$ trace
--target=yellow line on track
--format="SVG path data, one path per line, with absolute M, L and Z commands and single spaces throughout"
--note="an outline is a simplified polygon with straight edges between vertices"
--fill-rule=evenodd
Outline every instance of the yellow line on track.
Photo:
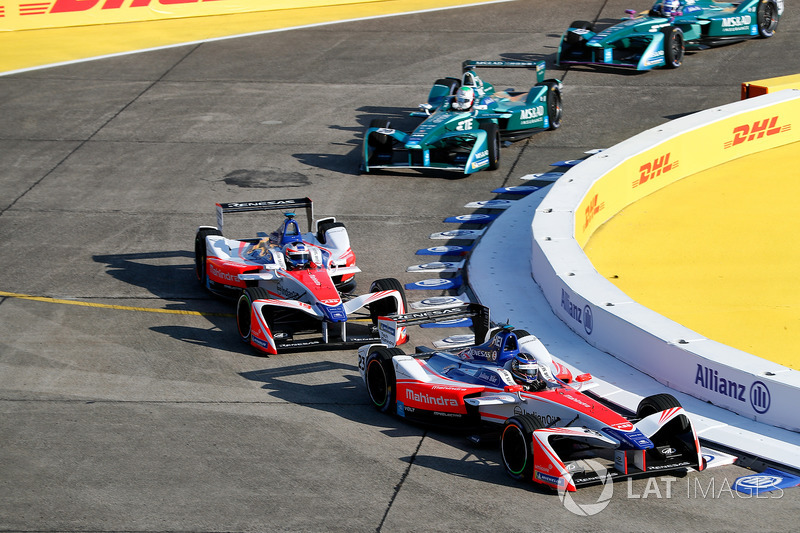
M 127 306 L 86 302 L 76 300 L 62 299 L 47 297 L 42 297 L 2 291 L 0 291 L 0 297 L 12 298 L 43 302 L 109 309 L 129 311 L 134 311 L 170 314 L 201 316 L 210 316 L 233 317 L 235 315 L 228 313 L 214 313 L 194 311 L 162 309 L 131 306 Z

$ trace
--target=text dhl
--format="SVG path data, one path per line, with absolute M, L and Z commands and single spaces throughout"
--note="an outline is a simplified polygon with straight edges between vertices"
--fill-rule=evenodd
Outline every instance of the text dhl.
M 99 0 L 56 0 L 54 3 L 50 13 L 57 13 L 80 12 L 89 10 L 102 3 L 102 9 L 116 9 L 123 8 L 127 0 L 106 0 L 102 2 Z M 167 5 L 198 3 L 203 0 L 130 0 L 129 7 L 147 7 L 152 3 L 156 4 Z
M 780 133 L 791 129 L 791 124 L 777 125 L 779 117 L 776 116 L 749 124 L 745 124 L 738 126 L 733 129 L 733 139 L 729 140 L 724 143 L 724 148 L 727 149 L 740 144 Z
M 646 183 L 648 180 L 653 179 L 677 167 L 678 161 L 670 162 L 671 153 L 667 153 L 641 166 L 639 169 L 640 174 L 638 179 L 633 181 L 632 186 L 634 188 Z
M 584 214 L 585 218 L 583 228 L 584 231 L 588 227 L 594 218 L 604 207 L 604 202 L 599 202 L 598 198 L 598 194 L 595 194 L 590 202 L 585 209 Z

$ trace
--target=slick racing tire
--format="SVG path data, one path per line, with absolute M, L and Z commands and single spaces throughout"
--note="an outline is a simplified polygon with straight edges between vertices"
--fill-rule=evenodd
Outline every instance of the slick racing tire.
M 399 311 L 395 305 L 395 300 L 391 298 L 384 298 L 369 305 L 370 314 L 373 325 L 377 325 L 377 319 L 381 316 L 386 316 Z M 408 306 L 404 288 L 400 282 L 394 278 L 383 278 L 373 282 L 370 288 L 370 293 L 388 290 L 395 290 L 399 292 L 403 303 L 404 309 L 407 310 Z
M 551 81 L 546 81 L 542 83 L 548 87 L 547 98 L 547 111 L 549 119 L 549 123 L 548 130 L 557 130 L 561 125 L 563 113 L 563 108 L 561 95 L 558 83 Z
M 405 355 L 401 349 L 380 347 L 371 352 L 368 356 L 365 366 L 365 382 L 368 394 L 373 405 L 379 412 L 392 412 L 396 403 L 396 377 L 392 360 L 394 355 Z
M 521 481 L 533 481 L 534 458 L 532 437 L 534 431 L 545 427 L 535 415 L 526 414 L 517 416 L 507 419 L 503 427 L 500 440 L 501 461 L 506 472 L 511 478 Z
M 653 414 L 659 412 L 676 407 L 681 407 L 680 402 L 672 395 L 666 393 L 662 393 L 649 396 L 642 399 L 637 408 L 636 416 L 640 419 Z M 689 427 L 689 419 L 682 415 L 681 422 L 680 431 L 686 431 Z
M 369 145 L 379 150 L 391 150 L 391 138 L 384 134 L 380 134 L 373 132 L 367 141 Z M 369 128 L 390 128 L 390 122 L 386 119 L 373 119 L 370 123 Z
M 258 287 L 252 287 L 244 289 L 237 302 L 236 313 L 237 328 L 242 342 L 249 344 L 251 340 L 251 314 L 252 304 L 255 300 L 262 299 L 269 299 L 270 297 L 265 289 Z
M 664 35 L 664 57 L 666 67 L 674 69 L 681 66 L 683 59 L 685 50 L 683 32 L 679 28 L 672 26 L 667 26 L 660 30 Z
M 764 38 L 768 38 L 773 36 L 778 25 L 778 10 L 776 0 L 761 0 L 758 5 L 756 17 L 759 37 Z
M 569 30 L 587 30 L 593 32 L 594 30 L 594 24 L 588 21 L 577 20 L 572 22 L 569 26 Z M 576 44 L 580 44 L 586 41 L 582 32 L 576 32 L 568 31 L 566 38 L 566 42 L 571 45 Z
M 496 170 L 499 168 L 500 152 L 500 137 L 499 128 L 497 124 L 491 122 L 480 125 L 480 129 L 484 130 L 487 135 L 487 142 L 489 163 L 488 170 Z
M 221 236 L 222 234 L 218 229 L 204 228 L 197 231 L 195 242 L 195 271 L 197 279 L 204 288 L 208 288 L 208 283 L 206 267 L 207 259 L 207 255 L 206 236 Z

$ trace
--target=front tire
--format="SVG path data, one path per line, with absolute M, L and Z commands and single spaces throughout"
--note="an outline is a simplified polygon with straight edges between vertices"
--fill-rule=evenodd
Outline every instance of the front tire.
M 403 351 L 397 348 L 388 348 L 380 347 L 371 352 L 367 358 L 365 369 L 365 381 L 368 394 L 373 405 L 379 412 L 392 412 L 396 404 L 396 377 L 392 360 L 394 355 L 404 355 Z
M 761 0 L 758 5 L 756 18 L 759 36 L 762 38 L 769 38 L 773 36 L 778 24 L 778 11 L 776 2 L 773 0 Z
M 519 415 L 508 419 L 504 424 L 500 439 L 501 457 L 505 471 L 511 478 L 521 481 L 533 481 L 534 460 L 533 445 L 532 439 L 534 431 L 544 427 L 540 420 L 534 415 Z
M 489 163 L 488 170 L 496 170 L 499 168 L 500 152 L 500 137 L 499 128 L 497 124 L 491 122 L 480 125 L 480 129 L 484 130 L 487 135 L 487 143 Z
M 668 26 L 660 30 L 664 35 L 664 57 L 667 68 L 675 69 L 681 66 L 685 51 L 683 32 L 678 27 Z
M 658 412 L 677 407 L 682 407 L 679 401 L 672 395 L 665 393 L 660 393 L 643 398 L 637 408 L 637 417 L 641 419 Z M 680 431 L 686 431 L 689 427 L 689 422 L 687 417 L 681 417 L 682 422 L 680 427 Z
M 252 287 L 244 289 L 237 302 L 236 311 L 237 328 L 242 342 L 250 345 L 251 337 L 252 315 L 251 311 L 253 302 L 258 299 L 268 299 L 269 295 L 265 289 L 258 287 Z
M 390 314 L 400 312 L 396 307 L 394 299 L 388 298 L 384 298 L 369 305 L 370 313 L 373 325 L 377 326 L 378 317 L 390 315 Z M 373 282 L 370 288 L 370 293 L 388 290 L 394 290 L 398 291 L 402 299 L 404 311 L 408 309 L 408 305 L 404 288 L 400 282 L 394 278 L 383 278 Z

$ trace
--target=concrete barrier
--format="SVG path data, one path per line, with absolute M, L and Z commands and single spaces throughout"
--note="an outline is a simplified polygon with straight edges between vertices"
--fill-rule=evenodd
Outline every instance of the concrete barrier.
M 779 146 L 800 141 L 800 90 L 786 90 L 711 109 L 678 119 L 642 133 L 592 157 L 568 171 L 554 186 L 537 208 L 531 224 L 532 236 L 531 273 L 556 315 L 587 342 L 647 374 L 667 386 L 755 420 L 800 432 L 800 412 L 795 408 L 800 396 L 800 373 L 711 340 L 640 305 L 596 272 L 582 248 L 596 229 L 628 205 L 676 181 L 731 160 Z

